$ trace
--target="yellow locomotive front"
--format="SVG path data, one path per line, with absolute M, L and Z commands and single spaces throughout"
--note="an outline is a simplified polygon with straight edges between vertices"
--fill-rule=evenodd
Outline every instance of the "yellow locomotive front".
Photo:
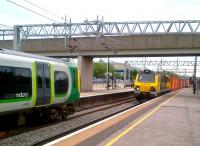
M 154 72 L 150 70 L 149 70 L 145 69 L 147 70 L 141 71 L 137 74 L 134 86 L 134 96 L 136 97 L 143 96 L 147 96 L 145 95 L 153 97 L 157 96 L 159 89 L 160 88 L 158 83 L 159 81 L 158 82 L 159 78 L 159 75 Z

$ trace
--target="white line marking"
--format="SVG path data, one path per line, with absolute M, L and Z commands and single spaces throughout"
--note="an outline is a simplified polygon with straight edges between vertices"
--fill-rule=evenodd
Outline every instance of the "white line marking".
M 63 140 L 73 136 L 82 132 L 88 129 L 101 124 L 102 123 L 107 121 L 111 119 L 121 115 L 127 112 L 129 112 L 129 111 L 139 107 L 143 105 L 153 101 L 159 98 L 154 98 L 156 99 L 151 100 L 136 106 L 132 108 L 122 112 L 111 117 L 105 119 L 89 126 L 79 130 L 70 134 L 60 138 L 44 145 L 45 146 L 50 146 L 55 144 L 61 141 L 63 141 Z M 162 96 L 158 97 L 161 98 L 162 98 Z

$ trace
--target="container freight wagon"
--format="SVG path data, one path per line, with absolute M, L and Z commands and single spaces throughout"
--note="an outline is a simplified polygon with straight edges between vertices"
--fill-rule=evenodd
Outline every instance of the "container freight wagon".
M 187 79 L 181 79 L 178 77 L 171 77 L 169 78 L 170 86 L 170 91 L 174 91 L 182 88 L 187 88 L 189 85 L 189 80 Z
M 169 78 L 170 82 L 170 91 L 174 91 L 180 89 L 180 79 L 177 77 L 171 77 Z

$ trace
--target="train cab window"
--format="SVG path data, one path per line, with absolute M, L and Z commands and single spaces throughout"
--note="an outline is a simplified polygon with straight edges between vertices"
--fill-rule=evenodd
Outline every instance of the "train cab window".
M 155 82 L 155 74 L 151 73 L 140 73 L 139 76 L 139 82 Z
M 58 95 L 56 96 L 66 94 L 68 89 L 68 78 L 66 73 L 61 71 L 56 71 L 55 74 L 55 95 Z
M 31 70 L 27 68 L 14 67 L 4 66 L 0 66 L 0 99 L 11 99 L 22 98 L 31 97 L 32 91 L 32 83 Z

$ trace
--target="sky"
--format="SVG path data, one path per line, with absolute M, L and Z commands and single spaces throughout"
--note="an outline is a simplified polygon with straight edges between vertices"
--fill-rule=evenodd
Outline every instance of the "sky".
M 150 69 L 156 71 L 160 71 L 161 67 L 159 66 L 150 66 L 146 65 L 144 66 L 143 64 L 137 65 L 135 67 L 134 62 L 145 61 L 147 62 L 158 61 L 160 62 L 161 61 L 161 57 L 130 57 L 128 58 L 113 58 L 109 59 L 110 63 L 111 61 L 118 62 L 124 64 L 125 64 L 125 61 L 128 61 L 128 65 L 129 64 L 132 66 L 142 70 L 143 69 Z M 175 64 L 172 66 L 168 66 L 162 65 L 162 70 L 172 71 L 182 76 L 192 76 L 193 74 L 193 70 L 194 70 L 193 66 L 178 66 L 178 71 L 177 69 L 177 65 Z M 162 57 L 162 61 L 164 62 L 169 61 L 175 61 L 176 63 L 177 59 L 179 61 L 195 61 L 195 57 L 187 56 L 189 57 Z M 96 62 L 97 62 L 101 59 L 105 62 L 108 62 L 108 58 L 107 58 L 97 58 L 93 60 Z M 200 77 L 200 68 L 198 65 L 197 68 L 197 77 Z M 198 62 L 200 60 L 199 56 L 198 58 Z M 176 72 L 177 71 L 179 72 Z
M 164 20 L 199 20 L 200 6 L 200 0 L 55 0 L 0 0 L 0 13 L 1 23 L 7 25 L 24 24 L 53 23 L 53 21 L 37 15 L 14 4 L 8 1 L 12 1 L 20 5 L 35 11 L 43 15 L 55 20 L 59 22 L 63 22 L 66 20 L 59 17 L 65 18 L 66 15 L 67 19 L 72 18 L 72 22 L 82 22 L 87 19 L 90 20 L 95 20 L 98 14 L 100 20 L 103 16 L 104 21 L 131 21 Z M 49 13 L 31 5 L 29 2 L 33 3 L 59 16 L 54 16 Z
M 200 0 L 0 0 L 0 24 L 11 26 L 19 24 L 42 24 L 59 22 L 62 23 L 65 21 L 69 22 L 70 17 L 72 22 L 82 22 L 87 19 L 93 21 L 91 20 L 96 20 L 97 16 L 105 21 L 146 21 L 179 20 L 200 20 Z M 119 62 L 123 62 L 127 60 L 134 61 L 134 58 L 116 58 L 112 60 L 118 60 Z M 34 13 L 20 7 L 16 5 L 17 4 L 33 11 L 40 14 L 38 15 Z M 183 60 L 194 60 L 193 57 L 188 57 L 186 58 L 180 58 Z M 46 10 L 39 9 L 38 7 L 31 5 L 30 2 L 36 5 Z M 0 28 L 7 28 L 5 27 L 0 25 Z M 48 17 L 48 19 L 41 16 L 41 15 Z M 15 2 L 16 4 L 11 3 Z

